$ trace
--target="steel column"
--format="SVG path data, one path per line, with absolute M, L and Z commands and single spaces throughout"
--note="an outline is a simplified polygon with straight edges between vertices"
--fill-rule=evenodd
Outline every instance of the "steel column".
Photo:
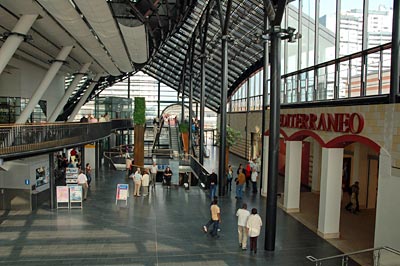
M 219 180 L 218 192 L 219 196 L 224 195 L 223 183 L 225 180 L 226 168 L 225 170 L 226 150 L 226 137 L 227 115 L 227 101 L 228 79 L 228 32 L 230 15 L 231 15 L 232 0 L 227 0 L 225 19 L 223 19 L 222 14 L 222 8 L 221 1 L 217 0 L 219 14 L 222 31 L 221 57 L 222 67 L 221 89 L 220 96 L 221 94 L 220 105 L 220 132 L 219 163 L 218 176 Z
M 75 107 L 73 111 L 69 117 L 67 121 L 71 123 L 74 119 L 76 115 L 84 104 L 86 100 L 89 96 L 94 87 L 97 83 L 100 78 L 101 78 L 101 74 L 97 74 L 93 81 L 92 82 L 86 90 L 84 94 L 79 101 Z
M 53 111 L 48 120 L 48 122 L 55 122 L 58 116 L 72 94 L 78 84 L 81 80 L 82 78 L 88 70 L 91 64 L 91 62 L 89 63 L 85 63 L 81 68 L 77 74 L 75 75 L 74 80 L 73 80 L 62 98 L 56 106 L 55 110 Z
M 100 141 L 96 141 L 95 144 L 95 177 L 97 178 L 99 175 L 99 167 L 100 163 L 99 162 L 100 158 L 99 154 L 100 146 Z
M 201 52 L 200 61 L 201 66 L 200 71 L 201 75 L 200 86 L 201 86 L 200 91 L 200 135 L 199 143 L 200 145 L 199 152 L 199 161 L 203 166 L 204 160 L 204 127 L 205 119 L 204 121 L 205 113 L 205 90 L 206 70 L 205 66 L 206 60 L 206 42 L 208 30 L 209 21 L 210 13 L 210 5 L 208 5 L 206 15 L 204 28 L 204 32 L 200 31 Z
M 268 94 L 268 83 L 269 49 L 269 43 L 266 37 L 268 33 L 269 23 L 267 12 L 268 1 L 264 0 L 264 14 L 263 37 L 263 63 L 264 67 L 263 72 L 263 98 L 262 96 L 263 101 L 262 106 L 263 106 L 262 111 L 262 132 L 261 130 L 262 136 L 262 147 L 264 147 L 264 135 L 267 130 L 266 119 L 267 118 L 268 102 L 269 95 Z M 264 167 L 262 162 L 261 167 L 259 175 L 260 185 L 260 193 L 263 186 L 262 182 L 263 178 L 262 176 Z M 262 148 L 261 157 L 261 163 L 264 159 L 264 153 L 269 152 Z
M 49 154 L 49 168 L 50 192 L 50 208 L 52 209 L 56 208 L 56 200 L 55 191 L 56 193 L 55 181 L 54 168 L 55 170 L 54 159 L 54 153 L 52 152 L 50 153 Z
M 396 103 L 396 97 L 399 93 L 400 77 L 399 79 L 400 63 L 400 48 L 399 50 L 400 44 L 400 2 L 397 0 L 393 0 L 393 14 L 392 37 L 392 47 L 391 66 L 390 87 L 390 91 L 389 98 L 391 103 Z
M 20 18 L 5 42 L 2 44 L 0 51 L 0 75 L 5 68 L 17 49 L 24 39 L 27 33 L 30 29 L 38 17 L 37 13 L 33 15 L 24 15 Z
M 219 180 L 218 193 L 221 197 L 224 191 L 222 187 L 222 183 L 224 179 L 226 168 L 225 170 L 226 150 L 226 137 L 227 115 L 226 109 L 227 107 L 227 100 L 228 78 L 228 45 L 227 34 L 222 37 L 222 84 L 221 88 L 220 119 L 220 129 L 219 144 L 220 142 L 219 151 L 219 169 L 218 174 Z
M 62 48 L 62 49 L 57 56 L 56 60 L 54 61 L 34 93 L 31 97 L 28 104 L 22 112 L 18 119 L 17 118 L 16 124 L 21 124 L 25 123 L 40 100 L 61 67 L 64 61 L 72 50 L 73 46 L 67 46 Z
M 158 95 L 157 110 L 157 117 L 159 118 L 161 113 L 160 112 L 160 100 L 161 88 L 160 81 L 158 81 Z
M 269 142 L 268 165 L 268 186 L 267 199 L 266 222 L 266 228 L 269 228 L 265 232 L 265 249 L 271 251 L 275 250 L 276 226 L 277 200 L 277 189 L 278 167 L 279 152 L 280 120 L 280 108 L 281 68 L 280 56 L 281 54 L 281 47 L 280 26 L 274 26 L 271 30 L 271 52 L 272 56 L 271 61 L 271 90 L 270 113 L 270 133 Z
M 189 69 L 189 135 L 188 150 L 189 148 L 188 155 L 192 153 L 193 140 L 192 142 L 193 133 L 192 129 L 193 111 L 192 113 L 193 107 L 193 80 L 193 62 L 195 41 L 195 37 L 193 34 L 190 44 L 189 50 L 190 54 Z

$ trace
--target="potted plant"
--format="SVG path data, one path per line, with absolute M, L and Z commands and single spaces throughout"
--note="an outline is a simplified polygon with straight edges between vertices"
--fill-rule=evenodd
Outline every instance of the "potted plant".
M 143 97 L 135 97 L 134 100 L 134 113 L 133 115 L 135 127 L 134 125 L 134 164 L 138 166 L 143 167 L 144 165 L 144 139 L 145 111 L 145 98 Z
M 183 122 L 179 124 L 179 131 L 181 134 L 181 136 L 183 144 L 183 149 L 186 155 L 189 151 L 189 123 L 185 122 Z
M 225 169 L 229 168 L 228 167 L 229 161 L 229 148 L 236 144 L 237 142 L 241 137 L 241 132 L 229 126 L 228 125 L 226 129 L 226 133 L 225 140 L 226 138 L 226 143 L 225 154 L 226 152 L 225 161 Z M 219 145 L 220 137 L 220 131 L 218 134 L 217 140 L 217 144 Z

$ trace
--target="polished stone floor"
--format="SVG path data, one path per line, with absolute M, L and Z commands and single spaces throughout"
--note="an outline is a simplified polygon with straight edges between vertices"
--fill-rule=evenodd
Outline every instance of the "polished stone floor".
M 117 206 L 115 202 L 116 187 L 118 183 L 126 183 L 125 172 L 106 169 L 101 169 L 99 177 L 94 178 L 83 209 L 69 209 L 50 210 L 47 205 L 34 212 L 15 211 L 2 213 L 0 217 L 0 265 L 7 265 L 162 265 L 283 265 L 287 266 L 314 265 L 305 258 L 309 255 L 319 258 L 339 254 L 339 250 L 278 208 L 277 221 L 276 248 L 274 252 L 264 251 L 264 235 L 267 228 L 263 227 L 261 236 L 258 241 L 259 251 L 256 255 L 241 250 L 238 245 L 235 213 L 242 201 L 236 201 L 233 193 L 219 199 L 222 215 L 220 239 L 211 238 L 200 229 L 209 218 L 209 203 L 208 194 L 197 187 L 192 187 L 189 192 L 180 187 L 167 189 L 158 184 L 155 191 L 147 197 L 130 197 L 127 206 L 121 204 Z M 255 207 L 259 209 L 261 216 L 265 221 L 265 199 L 246 191 L 243 201 L 248 203 L 249 208 Z M 338 261 L 321 265 L 341 265 Z M 351 261 L 349 265 L 357 265 Z

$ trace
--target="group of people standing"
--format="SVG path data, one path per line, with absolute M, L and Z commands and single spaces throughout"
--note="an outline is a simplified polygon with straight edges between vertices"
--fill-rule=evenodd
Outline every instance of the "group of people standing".
M 236 172 L 237 176 L 234 178 L 234 171 L 232 165 L 228 165 L 226 172 L 226 192 L 232 191 L 232 181 L 234 180 L 236 185 L 236 199 L 242 199 L 245 186 L 245 184 L 248 189 L 251 182 L 252 186 L 252 193 L 258 193 L 257 183 L 259 178 L 259 163 L 256 158 L 255 160 L 250 160 L 247 164 L 245 168 L 240 164 Z M 210 191 L 210 198 L 212 199 L 216 193 L 217 181 L 217 176 L 214 171 L 209 175 L 208 180 Z

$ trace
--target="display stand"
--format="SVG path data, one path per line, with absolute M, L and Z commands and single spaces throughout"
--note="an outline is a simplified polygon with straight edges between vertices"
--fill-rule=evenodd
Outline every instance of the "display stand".
M 57 206 L 58 209 L 63 208 L 70 208 L 69 195 L 69 187 L 65 186 L 57 186 L 56 188 Z
M 69 189 L 69 192 L 70 208 L 81 208 L 83 207 L 82 200 L 82 187 L 79 185 L 68 185 Z
M 125 205 L 126 207 L 128 203 L 129 191 L 129 184 L 117 184 L 116 199 L 116 205 L 118 205 L 118 202 L 121 201 L 125 201 Z
M 77 168 L 66 168 L 66 184 L 77 184 L 77 180 L 79 172 L 79 169 Z

